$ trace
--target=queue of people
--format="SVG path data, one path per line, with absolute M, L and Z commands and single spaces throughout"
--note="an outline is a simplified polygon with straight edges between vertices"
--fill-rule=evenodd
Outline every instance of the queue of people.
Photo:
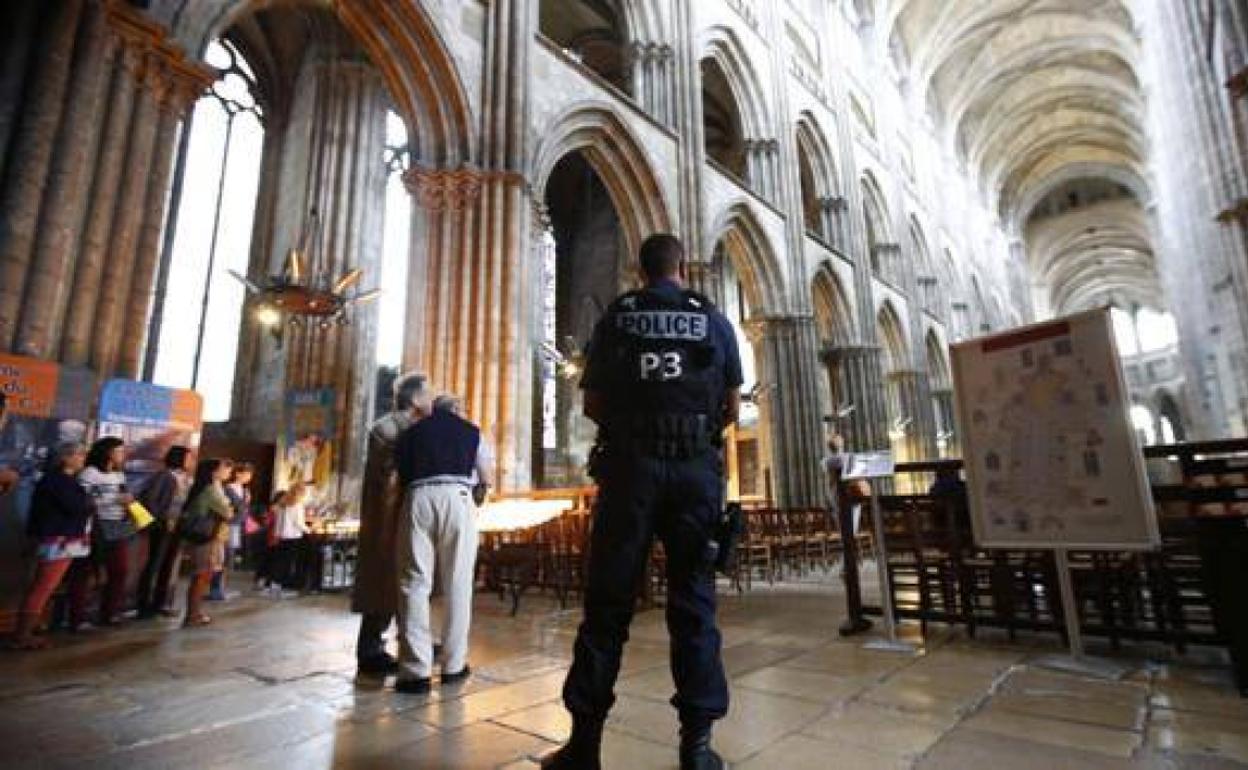
M 249 517 L 251 466 L 224 459 L 203 459 L 191 470 L 192 452 L 178 445 L 167 451 L 162 469 L 145 480 L 137 491 L 129 490 L 124 469 L 128 449 L 119 437 L 102 437 L 89 447 L 73 442 L 62 444 L 53 452 L 33 491 L 27 530 L 37 565 L 20 607 L 18 622 L 11 646 L 24 650 L 47 647 L 47 638 L 38 634 L 48 605 L 62 583 L 66 583 L 67 627 L 75 633 L 158 616 L 176 616 L 173 591 L 183 554 L 190 556 L 194 569 L 188 588 L 183 626 L 192 627 L 211 622 L 202 605 L 214 576 L 225 571 L 227 548 L 235 531 L 230 522 Z M 98 613 L 89 615 L 92 583 L 99 585 Z M 133 597 L 128 589 L 135 583 Z

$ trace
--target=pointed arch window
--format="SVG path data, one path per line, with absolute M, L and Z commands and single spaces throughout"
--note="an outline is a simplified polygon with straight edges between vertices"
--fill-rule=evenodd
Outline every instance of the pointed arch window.
M 384 220 L 383 252 L 379 285 L 386 288 L 379 300 L 377 339 L 377 366 L 398 370 L 403 360 L 406 302 L 412 209 L 412 202 L 402 176 L 411 168 L 412 153 L 407 128 L 402 118 L 394 110 L 387 113 L 384 161 L 387 174 Z
M 228 279 L 227 270 L 246 274 L 250 258 L 255 213 L 265 140 L 265 110 L 259 99 L 255 73 L 232 41 L 221 39 L 209 44 L 205 58 L 221 74 L 210 90 L 199 99 L 188 123 L 179 196 L 169 225 L 172 235 L 167 271 L 161 277 L 152 332 L 156 344 L 152 379 L 159 384 L 197 390 L 204 396 L 206 421 L 224 421 L 230 418 L 245 290 L 241 283 Z

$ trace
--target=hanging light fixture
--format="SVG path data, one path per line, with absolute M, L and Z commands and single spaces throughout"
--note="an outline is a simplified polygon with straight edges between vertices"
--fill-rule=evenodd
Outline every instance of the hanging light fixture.
M 315 328 L 325 330 L 350 323 L 349 311 L 352 307 L 376 300 L 382 290 L 355 291 L 356 286 L 364 273 L 360 268 L 353 269 L 333 280 L 324 264 L 320 246 L 321 232 L 319 211 L 312 209 L 298 245 L 289 252 L 281 273 L 269 276 L 262 285 L 233 270 L 228 272 L 243 284 L 253 298 L 254 316 L 257 322 L 272 329 L 279 338 L 283 326 Z

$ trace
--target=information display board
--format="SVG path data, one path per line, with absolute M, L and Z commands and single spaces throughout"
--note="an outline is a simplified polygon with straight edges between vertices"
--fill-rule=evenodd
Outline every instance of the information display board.
M 848 462 L 842 474 L 842 478 L 847 480 L 858 479 L 889 478 L 894 475 L 895 462 L 891 450 L 865 453 L 856 453 L 848 455 Z
M 1129 415 L 1130 402 L 1117 351 L 1108 309 L 1085 313 L 955 345 L 951 352 L 975 540 L 982 547 L 1117 550 L 1150 549 L 1160 543 L 1157 524 L 1142 455 Z
M 171 446 L 183 446 L 196 451 L 201 443 L 203 424 L 203 398 L 194 391 L 170 388 L 137 381 L 116 379 L 106 383 L 100 396 L 98 436 L 116 436 L 126 442 L 128 449 L 125 469 L 128 487 L 133 490 L 141 489 L 146 479 L 164 467 L 164 456 Z

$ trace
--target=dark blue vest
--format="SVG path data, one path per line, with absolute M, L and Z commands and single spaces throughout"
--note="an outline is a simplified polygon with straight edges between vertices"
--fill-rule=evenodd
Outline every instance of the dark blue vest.
M 435 411 L 429 416 L 418 421 L 401 435 L 396 446 L 396 462 L 401 481 L 406 484 L 440 476 L 470 477 L 475 469 L 477 454 L 481 438 L 480 431 L 475 425 L 449 412 Z

